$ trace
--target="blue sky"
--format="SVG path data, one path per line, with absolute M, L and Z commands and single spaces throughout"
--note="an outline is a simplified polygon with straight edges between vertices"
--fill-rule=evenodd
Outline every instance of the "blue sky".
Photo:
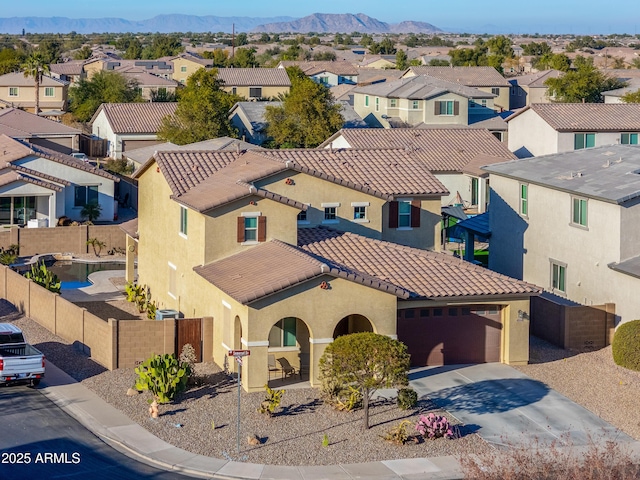
M 0 16 L 5 17 L 37 15 L 77 18 L 114 17 L 136 20 L 150 18 L 158 14 L 178 13 L 200 15 L 265 17 L 282 16 L 302 17 L 315 12 L 330 13 L 364 13 L 383 21 L 394 22 L 405 20 L 425 21 L 441 28 L 472 29 L 477 31 L 488 25 L 517 33 L 526 32 L 599 33 L 624 32 L 633 34 L 640 33 L 640 18 L 637 14 L 638 0 L 619 0 L 611 4 L 589 0 L 538 0 L 527 2 L 483 2 L 476 0 L 407 0 L 394 2 L 387 0 L 369 0 L 365 1 L 325 0 L 317 3 L 285 0 L 277 2 L 261 0 L 226 1 L 216 0 L 188 0 L 181 2 L 165 0 L 111 0 L 107 1 L 83 0 L 31 0 L 25 3 L 5 0 Z

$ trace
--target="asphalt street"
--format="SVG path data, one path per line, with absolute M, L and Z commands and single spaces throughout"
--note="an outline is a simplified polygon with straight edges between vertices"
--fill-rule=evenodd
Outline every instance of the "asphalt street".
M 49 400 L 37 390 L 24 386 L 0 387 L 0 480 L 29 480 L 37 478 L 56 479 L 90 479 L 94 480 L 109 479 L 152 479 L 163 480 L 192 478 L 175 473 L 164 471 L 134 460 L 107 445 Z

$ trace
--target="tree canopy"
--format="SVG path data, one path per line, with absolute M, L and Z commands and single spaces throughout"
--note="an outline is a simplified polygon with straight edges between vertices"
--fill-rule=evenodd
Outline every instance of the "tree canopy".
M 639 90 L 632 92 L 627 93 L 620 98 L 626 103 L 640 103 L 640 88 Z
M 292 83 L 290 92 L 281 98 L 282 106 L 267 106 L 265 116 L 267 123 L 267 135 L 272 138 L 276 146 L 282 148 L 314 148 L 342 127 L 344 120 L 340 113 L 341 105 L 336 104 L 328 88 L 311 80 L 297 67 L 286 68 Z
M 406 345 L 387 336 L 369 332 L 364 332 L 340 336 L 328 345 L 319 362 L 320 380 L 335 385 L 350 385 L 359 389 L 362 394 L 364 413 L 364 428 L 369 429 L 368 404 L 373 393 L 380 388 L 388 388 L 406 385 L 408 381 L 407 374 L 410 364 L 410 359 Z
M 577 56 L 574 60 L 574 65 L 575 69 L 567 72 L 562 77 L 554 78 L 549 78 L 545 82 L 548 88 L 548 95 L 553 98 L 556 102 L 565 103 L 577 103 L 581 102 L 592 103 L 599 103 L 603 102 L 602 92 L 624 87 L 626 83 L 605 74 L 593 65 L 593 59 Z
M 102 103 L 122 103 L 139 102 L 143 101 L 137 89 L 138 85 L 136 81 L 125 77 L 117 72 L 109 71 L 99 71 L 89 80 L 85 78 L 81 79 L 78 84 L 69 88 L 69 111 L 73 113 L 74 117 L 81 122 L 88 122 L 92 117 Z
M 235 103 L 241 100 L 237 95 L 233 95 L 222 90 L 223 81 L 217 78 L 217 69 L 208 70 L 201 68 L 187 78 L 186 86 L 178 94 L 178 104 L 175 115 L 164 118 L 158 134 L 158 138 L 180 145 L 201 141 L 222 136 L 237 137 L 237 132 L 228 119 L 228 112 Z

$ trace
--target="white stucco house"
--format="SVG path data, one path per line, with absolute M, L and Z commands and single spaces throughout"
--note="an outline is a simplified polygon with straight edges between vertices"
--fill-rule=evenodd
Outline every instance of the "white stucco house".
M 548 291 L 577 303 L 587 305 L 614 303 L 618 323 L 640 318 L 640 305 L 637 301 L 637 293 L 640 289 L 640 177 L 640 147 L 629 145 L 613 145 L 512 161 L 483 167 L 490 175 L 491 192 L 489 213 L 491 234 L 489 269 L 542 286 Z
M 615 144 L 638 144 L 638 134 L 640 130 L 640 104 L 605 104 L 583 103 L 555 103 L 551 104 L 533 104 L 519 111 L 506 119 L 508 126 L 508 148 L 520 158 L 551 154 Z
M 18 225 L 30 227 L 55 227 L 59 218 L 65 216 L 78 221 L 82 220 L 81 212 L 84 206 L 90 203 L 98 203 L 101 208 L 101 214 L 97 221 L 112 221 L 117 212 L 114 197 L 114 188 L 118 178 L 71 156 L 47 148 L 11 138 L 3 134 L 0 138 L 0 225 Z
M 95 113 L 90 122 L 93 136 L 108 140 L 108 156 L 114 159 L 122 159 L 122 153 L 126 151 L 162 143 L 156 136 L 164 117 L 175 113 L 177 106 L 177 102 L 149 102 L 147 103 L 128 103 L 102 104 Z

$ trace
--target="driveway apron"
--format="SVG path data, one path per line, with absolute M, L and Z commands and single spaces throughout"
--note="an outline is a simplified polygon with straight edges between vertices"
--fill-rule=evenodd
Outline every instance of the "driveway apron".
M 425 367 L 412 370 L 409 376 L 411 385 L 421 397 L 426 395 L 461 421 L 464 425 L 462 433 L 476 432 L 487 441 L 499 446 L 531 446 L 537 442 L 540 446 L 548 446 L 554 442 L 558 446 L 583 446 L 592 443 L 602 444 L 607 441 L 624 442 L 635 442 L 631 438 L 599 417 L 540 382 L 532 379 L 507 365 L 495 363 L 472 365 L 452 365 L 437 367 Z

